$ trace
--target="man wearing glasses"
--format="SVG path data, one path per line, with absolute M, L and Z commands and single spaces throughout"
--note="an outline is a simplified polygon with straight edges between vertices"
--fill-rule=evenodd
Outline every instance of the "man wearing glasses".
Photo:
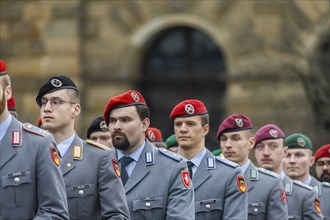
M 40 107 L 42 126 L 52 134 L 57 144 L 60 156 L 60 165 L 67 192 L 68 203 L 70 219 L 88 220 L 99 219 L 129 219 L 129 214 L 124 190 L 119 176 L 118 165 L 114 157 L 114 152 L 105 146 L 95 142 L 82 140 L 74 131 L 75 120 L 79 115 L 81 110 L 79 92 L 76 86 L 72 80 L 65 76 L 56 76 L 51 78 L 41 87 L 35 101 Z

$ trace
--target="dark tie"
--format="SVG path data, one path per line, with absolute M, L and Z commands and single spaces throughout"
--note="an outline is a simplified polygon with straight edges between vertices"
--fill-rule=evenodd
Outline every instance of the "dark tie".
M 125 186 L 126 183 L 129 177 L 125 167 L 133 161 L 134 160 L 130 157 L 125 156 L 120 159 L 121 165 L 121 177 L 123 185 Z
M 191 161 L 187 161 L 188 168 L 189 170 L 190 178 L 191 180 L 193 175 L 192 168 L 194 165 Z

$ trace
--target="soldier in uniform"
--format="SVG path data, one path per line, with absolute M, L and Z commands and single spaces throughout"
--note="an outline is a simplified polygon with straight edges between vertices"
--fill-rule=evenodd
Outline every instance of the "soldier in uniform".
M 288 218 L 286 201 L 283 187 L 277 174 L 262 168 L 258 168 L 248 159 L 249 151 L 253 149 L 255 142 L 253 131 L 253 125 L 247 116 L 239 114 L 233 114 L 224 119 L 218 128 L 217 139 L 220 140 L 220 146 L 225 158 L 237 163 L 240 165 L 246 181 L 248 193 L 248 219 L 286 219 Z
M 173 134 L 169 136 L 165 141 L 166 146 L 167 146 L 166 148 L 171 151 L 176 153 L 178 149 L 178 145 L 175 134 Z
M 150 127 L 147 129 L 146 136 L 146 137 L 150 142 L 152 144 L 156 147 L 167 148 L 166 144 L 163 141 L 162 135 L 161 131 L 158 128 Z
M 310 175 L 309 171 L 310 167 L 314 164 L 314 158 L 312 157 L 313 151 L 313 147 L 312 142 L 309 137 L 303 134 L 299 133 L 295 133 L 288 136 L 285 140 L 285 144 L 288 148 L 288 152 L 287 156 L 283 160 L 283 167 L 286 174 L 294 180 L 298 180 L 311 187 L 315 189 L 319 198 L 319 201 L 315 201 L 315 207 L 317 207 L 319 212 L 321 211 L 323 215 L 326 219 L 330 219 L 330 208 L 329 204 L 330 192 L 330 188 L 329 184 L 320 182 Z M 318 203 L 320 205 L 320 211 Z
M 205 137 L 209 131 L 209 115 L 205 106 L 200 100 L 190 99 L 181 102 L 174 107 L 169 117 L 174 121 L 174 129 L 178 144 L 178 153 L 183 156 L 188 165 L 190 176 L 192 179 L 195 196 L 195 217 L 200 220 L 221 219 L 247 219 L 247 195 L 245 182 L 240 167 L 235 163 L 219 157 L 215 157 L 205 146 Z
M 284 141 L 285 135 L 282 130 L 275 125 L 271 124 L 266 124 L 268 125 L 263 126 L 256 132 L 255 137 L 255 144 L 254 151 L 255 157 L 259 165 L 264 168 L 272 171 L 280 175 L 281 180 L 284 187 L 287 200 L 288 209 L 288 213 L 289 219 L 321 219 L 319 201 L 315 192 L 312 187 L 310 187 L 296 180 L 292 180 L 284 174 L 282 163 L 282 159 L 286 157 L 288 150 L 287 146 L 284 145 Z
M 57 144 L 61 160 L 60 166 L 66 186 L 70 219 L 84 220 L 103 219 L 129 219 L 129 214 L 124 191 L 117 169 L 118 165 L 114 157 L 114 151 L 107 147 L 98 143 L 91 141 L 83 141 L 74 131 L 74 124 L 81 111 L 79 93 L 78 89 L 72 80 L 65 76 L 54 76 L 49 79 L 40 89 L 36 98 L 36 102 L 40 107 L 43 128 L 49 131 L 54 137 Z
M 316 179 L 322 182 L 326 182 L 330 183 L 330 144 L 326 144 L 322 146 L 315 152 L 314 157 L 315 165 L 315 169 Z
M 145 134 L 150 124 L 150 119 L 149 110 L 143 97 L 138 91 L 130 90 L 115 97 L 111 97 L 104 111 L 104 116 L 105 120 L 108 125 L 121 169 L 121 177 L 125 188 L 131 219 L 152 219 L 159 220 L 166 219 L 189 220 L 194 219 L 194 195 L 189 176 L 189 173 L 187 165 L 180 156 L 163 148 L 156 148 L 145 138 Z
M 112 145 L 112 141 L 110 133 L 108 127 L 105 122 L 103 116 L 98 116 L 93 120 L 87 130 L 87 139 L 89 139 L 93 141 L 107 146 L 111 148 L 113 147 Z
M 12 220 L 23 219 L 51 219 L 58 220 L 69 219 L 64 183 L 59 166 L 59 159 L 56 145 L 52 136 L 44 131 L 30 124 L 23 124 L 10 114 L 8 110 L 7 101 L 12 95 L 11 82 L 4 62 L 0 59 L 0 178 L 0 219 Z

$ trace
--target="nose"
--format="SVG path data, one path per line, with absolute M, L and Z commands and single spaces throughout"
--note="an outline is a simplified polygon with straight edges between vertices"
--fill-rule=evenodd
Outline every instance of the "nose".
M 268 147 L 269 146 L 265 146 L 263 152 L 264 155 L 270 155 L 270 151 Z
M 49 99 L 45 105 L 44 104 L 43 110 L 44 112 L 49 111 L 53 110 L 52 109 L 52 107 Z

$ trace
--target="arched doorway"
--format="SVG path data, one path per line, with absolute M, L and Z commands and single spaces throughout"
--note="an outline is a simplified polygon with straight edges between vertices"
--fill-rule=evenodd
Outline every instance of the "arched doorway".
M 211 131 L 206 138 L 206 146 L 211 150 L 215 149 L 219 145 L 215 138 L 218 125 L 224 113 L 224 100 L 226 88 L 226 74 L 225 60 L 223 55 L 216 44 L 205 34 L 195 29 L 188 27 L 181 26 L 167 29 L 160 33 L 152 39 L 146 51 L 144 59 L 142 63 L 140 88 L 147 102 L 151 112 L 151 126 L 159 128 L 162 132 L 165 139 L 173 133 L 173 123 L 169 118 L 170 113 L 175 105 L 185 99 L 198 99 L 203 101 L 209 111 Z

